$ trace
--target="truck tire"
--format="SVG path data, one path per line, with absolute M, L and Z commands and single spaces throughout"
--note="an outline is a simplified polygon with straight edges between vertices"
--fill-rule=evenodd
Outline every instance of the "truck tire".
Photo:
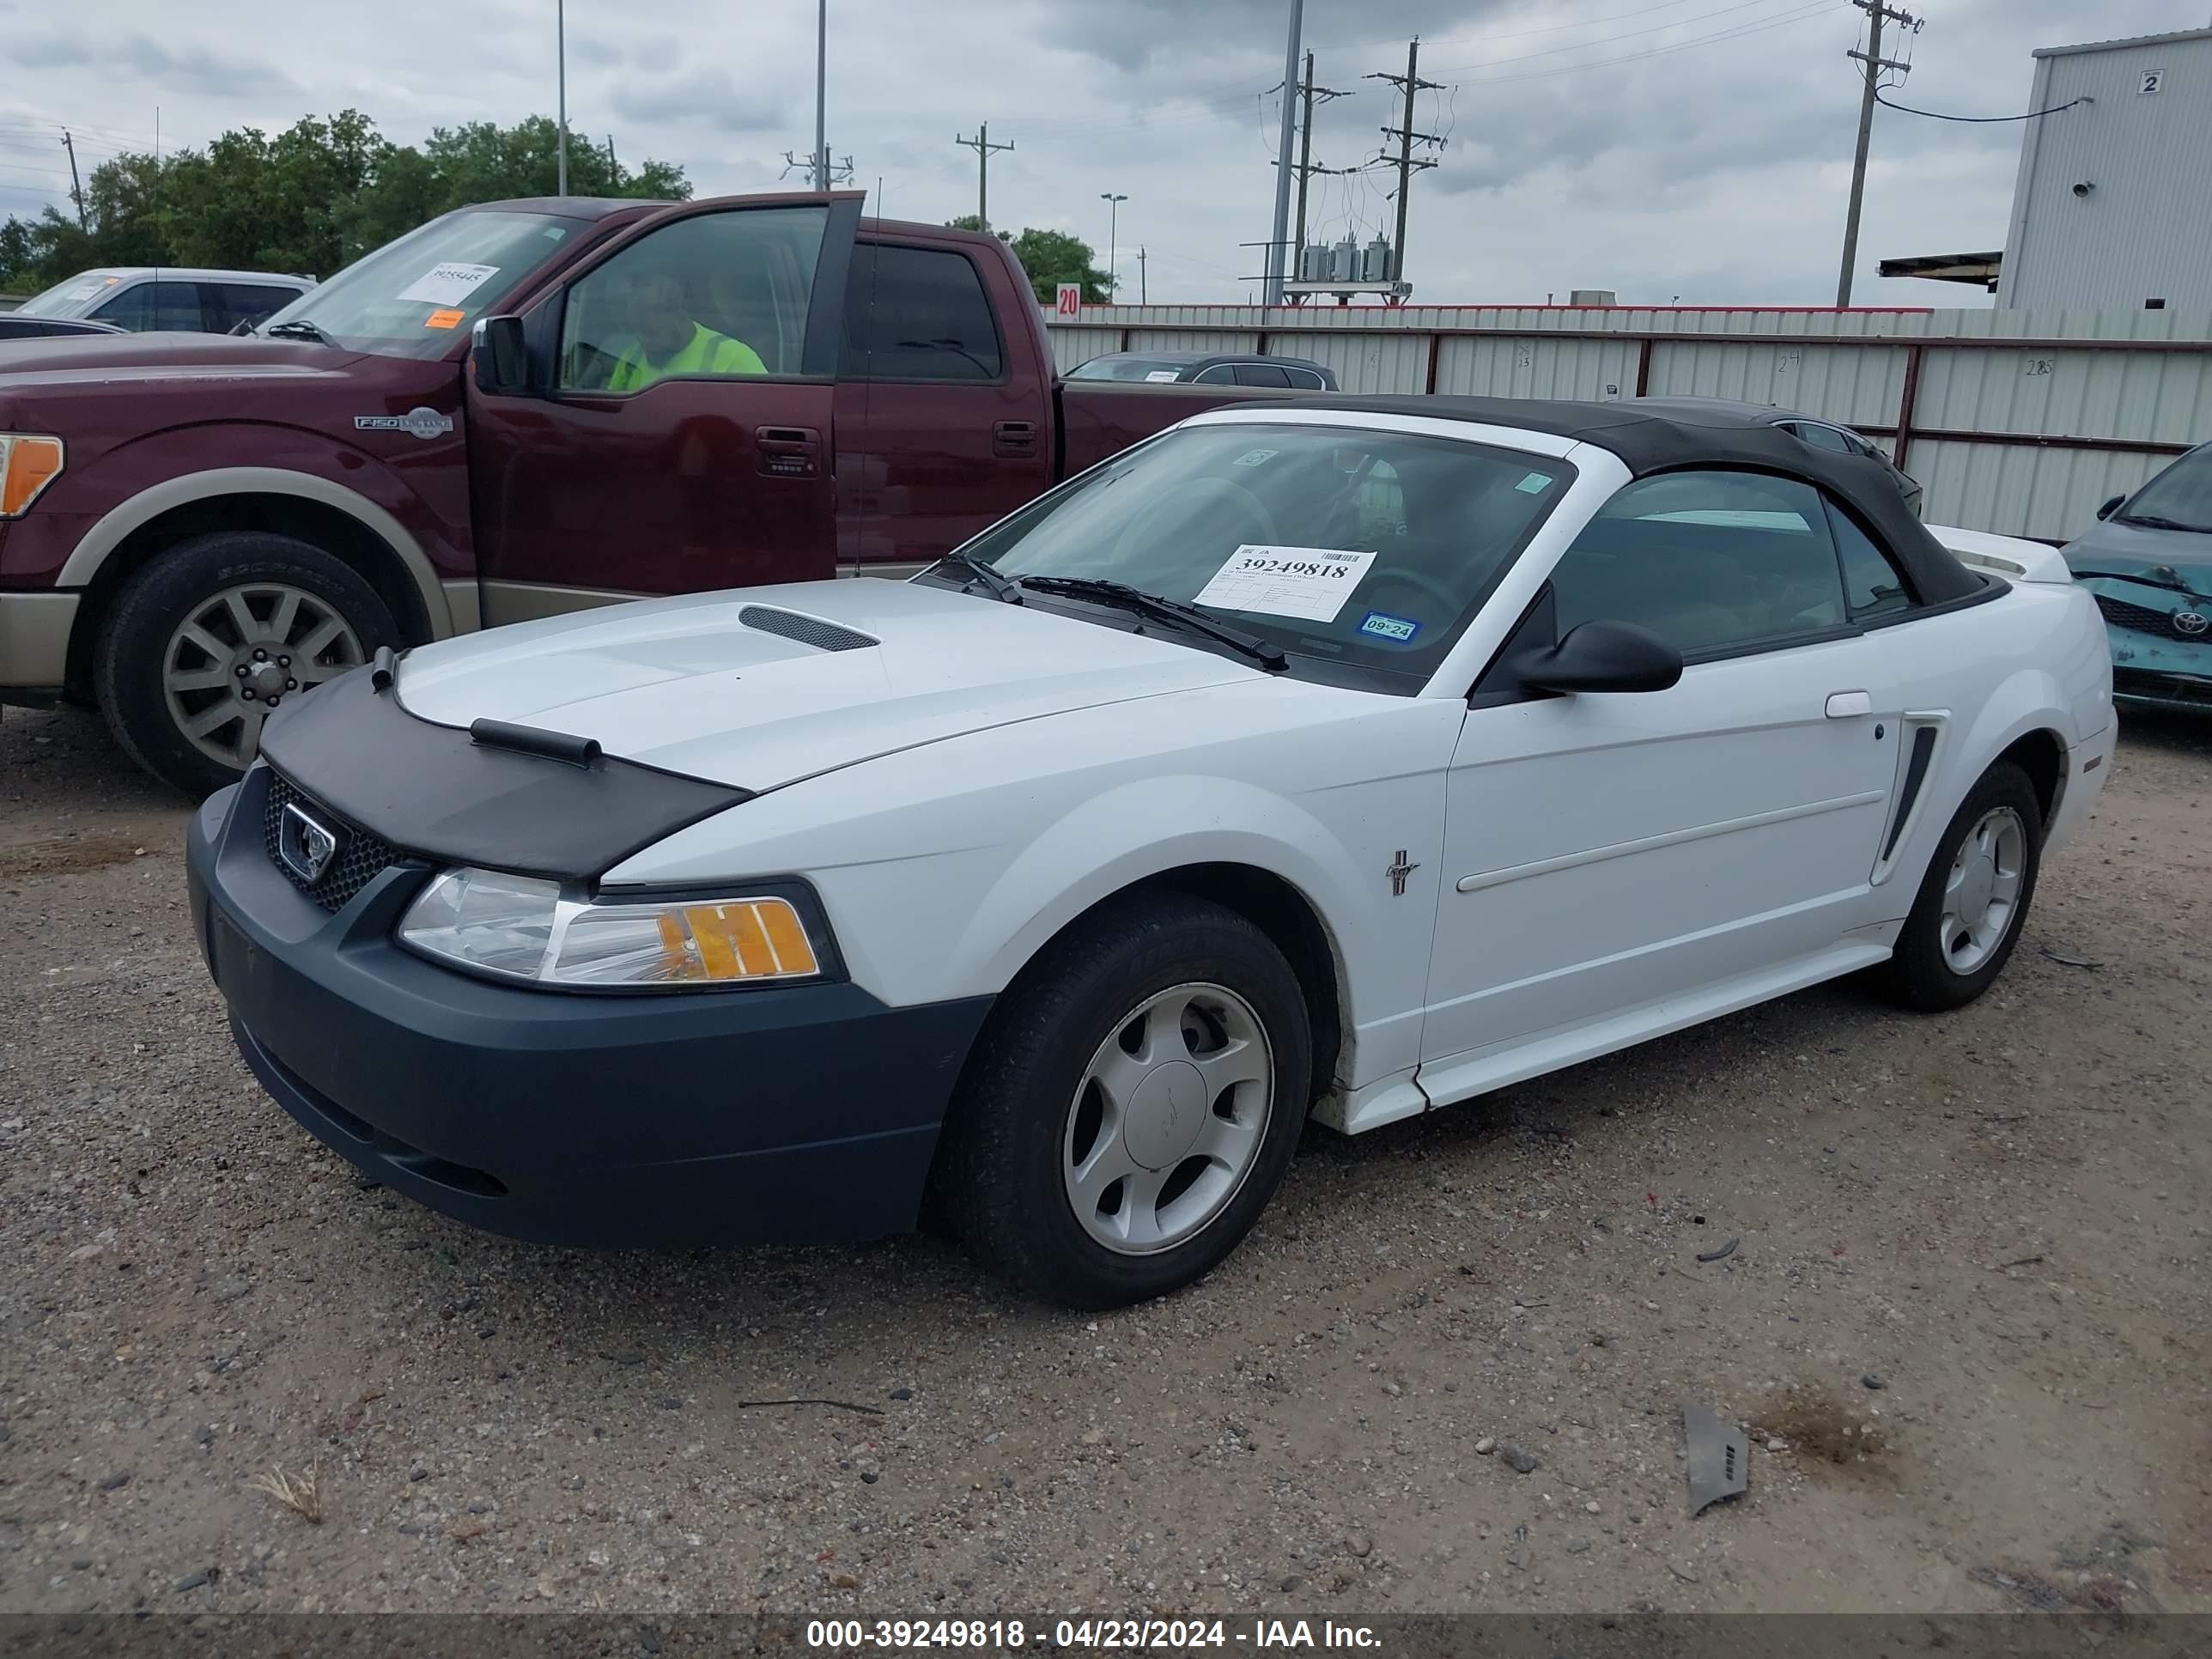
M 1932 1013 L 1956 1009 L 1980 996 L 2002 970 L 2017 943 L 2034 894 L 2044 829 L 2039 796 L 2026 773 L 2009 761 L 1998 761 L 1978 780 L 1947 827 L 1888 961 L 1878 970 L 1891 997 L 1907 1008 Z
M 399 630 L 389 608 L 360 573 L 329 552 L 287 535 L 233 530 L 192 538 L 160 553 L 126 583 L 106 620 L 94 657 L 94 691 L 111 730 L 131 760 L 197 799 L 239 778 L 254 757 L 264 712 L 368 659 L 380 646 L 400 644 Z
M 1154 893 L 1114 906 L 1049 946 L 1005 995 L 977 1045 L 949 1120 L 933 1198 L 982 1262 L 1028 1291 L 1065 1305 L 1097 1310 L 1149 1299 L 1187 1285 L 1220 1262 L 1250 1230 L 1286 1172 L 1310 1104 L 1311 1040 L 1308 1012 L 1297 976 L 1271 939 L 1241 915 L 1195 896 Z

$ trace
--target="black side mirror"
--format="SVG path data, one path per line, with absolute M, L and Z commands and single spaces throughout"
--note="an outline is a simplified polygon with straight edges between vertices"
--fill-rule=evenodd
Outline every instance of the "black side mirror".
M 2103 502 L 2096 510 L 2096 518 L 2100 520 L 2107 520 L 2124 503 L 2126 497 L 2123 495 L 2115 495 Z
M 1518 666 L 1521 683 L 1532 689 L 1559 693 L 1662 691 L 1677 684 L 1684 667 L 1681 653 L 1648 629 L 1626 623 L 1595 618 L 1574 628 L 1556 645 L 1522 660 Z
M 477 390 L 484 395 L 521 396 L 528 392 L 528 359 L 522 319 L 511 315 L 496 315 L 480 319 L 474 325 L 471 354 Z

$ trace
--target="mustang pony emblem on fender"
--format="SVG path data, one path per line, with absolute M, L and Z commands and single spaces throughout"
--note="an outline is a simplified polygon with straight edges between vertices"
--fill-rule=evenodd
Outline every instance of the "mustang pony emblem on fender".
M 1422 866 L 1417 862 L 1408 862 L 1408 849 L 1398 849 L 1392 865 L 1385 871 L 1392 884 L 1393 896 L 1403 896 L 1406 891 L 1407 877 L 1414 871 Z

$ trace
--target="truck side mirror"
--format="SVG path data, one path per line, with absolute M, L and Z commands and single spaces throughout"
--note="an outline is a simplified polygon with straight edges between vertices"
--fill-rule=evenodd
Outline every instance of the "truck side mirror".
M 528 392 L 528 360 L 522 319 L 511 314 L 484 317 L 475 324 L 472 335 L 471 356 L 477 391 L 485 395 L 517 396 Z
M 2096 510 L 2096 518 L 2100 520 L 2106 520 L 2124 504 L 2126 499 L 2125 495 L 2116 495 L 2101 503 Z

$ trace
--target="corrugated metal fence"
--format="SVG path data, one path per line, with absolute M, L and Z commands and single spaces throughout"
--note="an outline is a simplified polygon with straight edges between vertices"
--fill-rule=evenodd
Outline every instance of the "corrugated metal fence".
M 1114 307 L 1087 307 L 1073 321 L 1047 316 L 1061 369 L 1109 350 L 1190 349 L 1300 356 L 1329 365 L 1348 392 L 1609 399 L 1638 395 L 1713 396 L 1777 404 L 1848 424 L 1885 445 L 1924 486 L 1929 521 L 2060 541 L 2082 532 L 2100 501 L 2137 486 L 2174 455 L 2212 435 L 2212 313 L 1728 308 Z

